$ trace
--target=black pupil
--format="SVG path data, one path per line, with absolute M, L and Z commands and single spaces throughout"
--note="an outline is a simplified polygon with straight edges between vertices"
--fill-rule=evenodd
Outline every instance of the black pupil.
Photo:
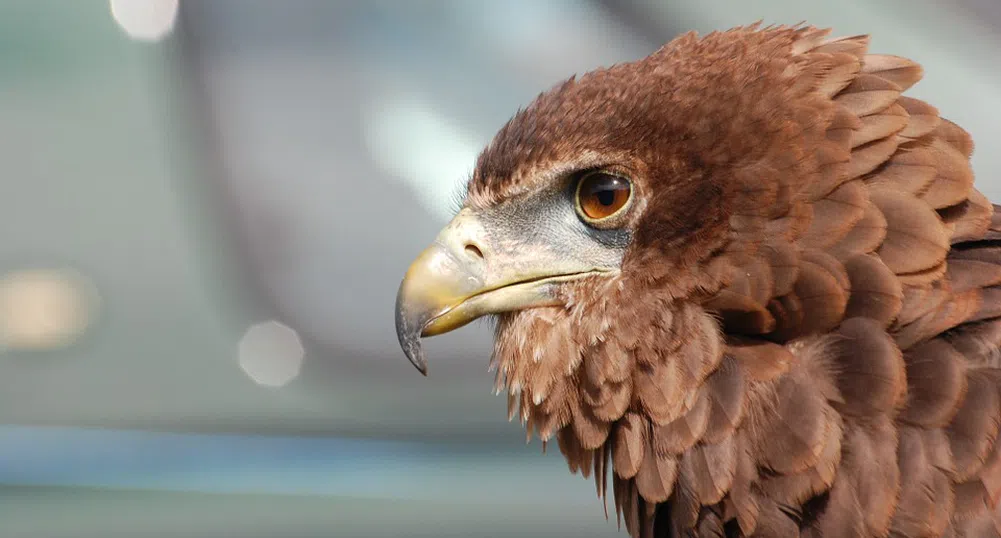
M 604 190 L 600 190 L 595 193 L 598 201 L 601 205 L 606 206 L 610 206 L 614 203 L 615 197 L 615 190 L 609 189 Z
M 587 187 L 590 196 L 594 197 L 601 206 L 610 207 L 615 204 L 618 191 L 626 190 L 629 188 L 627 183 L 616 177 L 607 175 L 602 175 L 593 178 Z

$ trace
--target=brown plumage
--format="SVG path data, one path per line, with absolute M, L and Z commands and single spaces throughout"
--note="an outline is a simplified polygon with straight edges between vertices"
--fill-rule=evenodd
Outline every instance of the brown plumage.
M 869 53 L 867 36 L 830 39 L 828 31 L 807 27 L 749 27 L 704 36 L 684 35 L 644 59 L 591 72 L 544 93 L 507 123 L 479 158 L 465 204 L 472 211 L 507 210 L 561 178 L 588 169 L 612 169 L 631 179 L 636 199 L 620 227 L 629 233 L 617 271 L 558 284 L 559 304 L 499 313 L 493 359 L 499 388 L 509 392 L 510 413 L 543 439 L 555 438 L 572 471 L 595 475 L 599 496 L 605 496 L 609 475 L 616 513 L 632 536 L 886 537 L 1001 536 L 1001 362 L 1001 213 L 973 185 L 971 137 L 928 104 L 903 94 L 923 76 L 919 65 L 904 58 Z

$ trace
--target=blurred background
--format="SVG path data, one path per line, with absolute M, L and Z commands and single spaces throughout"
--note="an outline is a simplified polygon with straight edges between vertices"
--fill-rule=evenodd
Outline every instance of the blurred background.
M 838 34 L 874 33 L 872 51 L 905 55 L 925 65 L 927 78 L 912 91 L 971 132 L 979 143 L 974 162 L 980 188 L 994 200 L 1001 200 L 1001 71 L 996 68 L 1001 38 L 1001 5 L 994 0 L 841 2 L 670 0 L 537 1 L 415 0 L 0 0 L 0 537 L 261 536 L 616 536 L 615 520 L 606 521 L 591 484 L 569 474 L 556 447 L 543 456 L 538 440 L 526 445 L 520 425 L 507 423 L 504 398 L 491 395 L 488 328 L 482 324 L 427 341 L 432 376 L 422 379 L 397 348 L 392 316 L 395 292 L 406 266 L 450 217 L 455 190 L 468 177 L 478 150 L 518 107 L 568 75 L 646 55 L 682 31 L 722 29 L 755 21 L 833 26 Z

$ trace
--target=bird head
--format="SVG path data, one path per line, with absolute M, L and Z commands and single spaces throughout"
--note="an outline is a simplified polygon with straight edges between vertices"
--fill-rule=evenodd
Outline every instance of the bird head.
M 973 187 L 971 136 L 928 104 L 901 94 L 922 78 L 921 66 L 903 57 L 867 54 L 867 35 L 827 40 L 828 31 L 808 27 L 750 28 L 677 39 L 644 59 L 592 72 L 546 91 L 505 125 L 480 156 L 459 214 L 412 265 L 399 289 L 396 326 L 404 351 L 426 373 L 418 339 L 451 330 L 481 316 L 497 317 L 493 357 L 498 391 L 507 390 L 510 418 L 519 413 L 530 435 L 556 439 L 572 472 L 593 473 L 599 496 L 604 496 L 610 469 L 616 508 L 631 536 L 922 535 L 989 527 L 995 504 L 977 501 L 976 511 L 929 510 L 929 499 L 948 498 L 993 472 L 987 452 L 997 435 L 998 395 L 987 356 L 997 351 L 998 225 L 998 207 Z M 961 483 L 939 473 L 954 463 L 966 471 Z M 947 455 L 941 466 L 925 456 L 935 450 Z
M 642 60 L 600 69 L 566 81 L 543 93 L 506 123 L 478 158 L 461 210 L 408 269 L 397 296 L 396 325 L 401 346 L 418 370 L 428 372 L 419 338 L 448 332 L 482 316 L 497 316 L 493 366 L 497 370 L 498 390 L 508 389 L 511 404 L 521 403 L 521 419 L 532 422 L 546 438 L 579 414 L 598 413 L 601 424 L 619 418 L 630 402 L 633 362 L 663 363 L 666 355 L 689 355 L 675 362 L 677 391 L 667 397 L 665 413 L 685 407 L 685 379 L 697 384 L 718 364 L 721 352 L 718 322 L 700 306 L 720 289 L 748 243 L 760 242 L 769 213 L 789 209 L 788 187 L 808 172 L 810 146 L 824 130 L 803 128 L 803 113 L 819 114 L 808 97 L 797 98 L 790 48 L 798 30 L 766 35 L 743 29 L 704 37 L 683 36 Z M 605 441 L 599 431 L 585 446 Z

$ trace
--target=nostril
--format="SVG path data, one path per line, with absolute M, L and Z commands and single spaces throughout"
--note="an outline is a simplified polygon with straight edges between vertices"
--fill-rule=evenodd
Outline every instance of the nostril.
M 467 244 L 464 249 L 467 255 L 474 259 L 479 260 L 483 260 L 484 256 L 480 248 L 475 245 L 471 244 Z

